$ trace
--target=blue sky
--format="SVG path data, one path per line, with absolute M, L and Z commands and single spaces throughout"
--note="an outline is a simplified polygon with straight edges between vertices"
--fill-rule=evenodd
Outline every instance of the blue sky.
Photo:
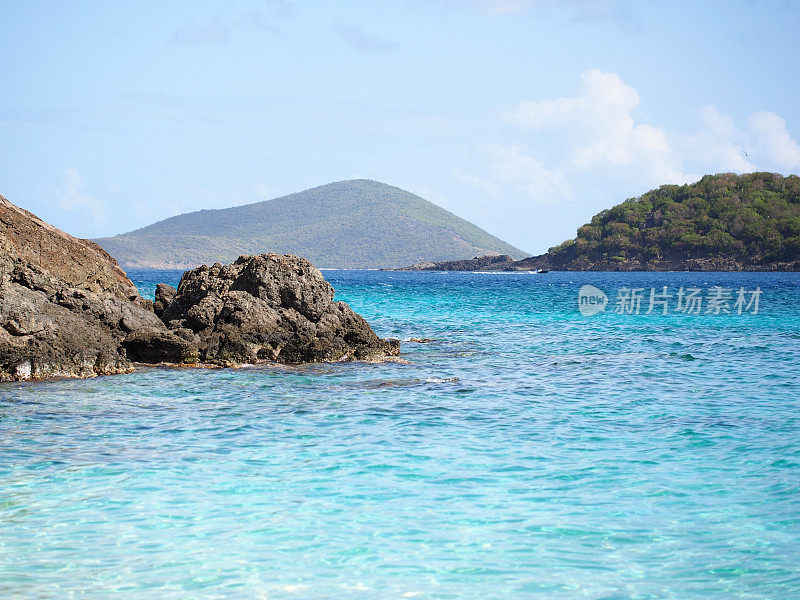
M 254 202 L 338 180 L 363 177 L 380 180 L 415 192 L 528 251 L 538 253 L 567 238 L 597 211 L 662 184 L 690 182 L 707 173 L 769 170 L 786 174 L 800 172 L 800 3 L 796 0 L 730 0 L 714 2 L 640 2 L 617 0 L 403 0 L 315 2 L 284 0 L 161 2 L 28 2 L 0 2 L 0 194 L 71 233 L 86 238 L 121 233 L 182 212 Z

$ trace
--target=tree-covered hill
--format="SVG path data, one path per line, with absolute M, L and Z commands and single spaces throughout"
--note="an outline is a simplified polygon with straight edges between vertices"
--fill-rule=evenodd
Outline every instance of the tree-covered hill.
M 579 228 L 576 237 L 553 248 L 545 255 L 521 262 L 541 263 L 556 269 L 585 270 L 800 270 L 800 177 L 793 175 L 786 177 L 771 173 L 755 173 L 746 175 L 724 174 L 704 176 L 699 182 L 688 185 L 666 185 L 603 211 Z
M 301 255 L 319 267 L 342 268 L 386 268 L 426 260 L 455 260 L 482 254 L 508 254 L 520 259 L 525 253 L 495 237 L 471 223 L 407 191 L 371 180 L 352 180 L 333 183 L 269 201 L 220 210 L 204 210 L 173 217 L 132 232 L 95 240 L 125 267 L 162 268 L 187 268 L 216 262 L 229 263 L 242 254 L 260 254 L 268 251 Z

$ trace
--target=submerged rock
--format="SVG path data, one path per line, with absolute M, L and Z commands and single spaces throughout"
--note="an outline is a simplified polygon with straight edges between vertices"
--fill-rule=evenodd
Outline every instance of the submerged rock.
M 300 257 L 270 253 L 257 256 L 242 256 L 231 265 L 203 266 L 185 273 L 174 296 L 161 316 L 171 330 L 195 333 L 199 341 L 199 351 L 203 361 L 224 365 L 271 361 L 291 363 L 348 360 L 375 360 L 399 354 L 399 341 L 380 339 L 366 321 L 343 302 L 334 302 L 334 289 L 310 262 Z

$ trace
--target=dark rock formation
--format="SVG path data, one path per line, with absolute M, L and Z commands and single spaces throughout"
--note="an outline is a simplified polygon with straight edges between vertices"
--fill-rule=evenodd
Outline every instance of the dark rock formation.
M 122 347 L 126 350 L 127 357 L 135 362 L 150 363 L 199 363 L 198 346 L 198 340 L 182 337 L 175 332 L 167 331 L 157 327 L 150 327 L 137 330 L 126 337 L 122 343 Z
M 439 262 L 423 262 L 400 269 L 402 271 L 463 271 L 494 270 L 502 270 L 503 267 L 511 265 L 515 262 L 510 255 L 487 255 L 463 260 Z
M 343 302 L 333 302 L 333 289 L 307 260 L 291 256 L 267 255 L 242 257 L 232 265 L 199 268 L 185 273 L 178 290 L 160 283 L 154 304 L 139 297 L 135 287 L 111 256 L 91 241 L 75 239 L 0 197 L 0 381 L 90 376 L 130 372 L 134 362 L 232 365 L 262 361 L 299 362 L 337 360 L 373 360 L 400 353 L 398 340 L 380 340 L 367 323 Z
M 399 341 L 379 339 L 366 321 L 343 302 L 333 302 L 334 290 L 318 270 L 305 259 L 290 255 L 265 254 L 258 256 L 243 256 L 231 265 L 203 266 L 185 273 L 174 296 L 161 316 L 171 330 L 179 331 L 187 338 L 194 333 L 199 340 L 199 350 L 202 361 L 224 365 L 255 362 L 264 360 L 290 363 L 347 360 L 374 360 L 399 353 Z M 169 290 L 163 289 L 160 296 L 167 297 Z
M 155 299 L 153 308 L 155 313 L 158 317 L 162 316 L 167 307 L 173 300 L 176 294 L 175 288 L 167 284 L 161 283 L 156 285 L 155 295 Z
M 562 255 L 547 254 L 531 257 L 509 263 L 499 268 L 490 265 L 486 270 L 521 271 L 530 271 L 540 269 L 558 271 L 645 271 L 657 272 L 688 271 L 723 272 L 768 271 L 800 271 L 800 260 L 793 261 L 778 261 L 759 264 L 739 260 L 729 257 L 685 257 L 655 261 L 642 261 L 634 258 L 622 260 L 608 259 L 594 259 L 584 256 L 569 260 Z
M 135 286 L 107 253 L 94 243 L 72 237 L 0 197 L 0 357 L 0 380 L 49 378 L 54 377 L 85 377 L 131 371 L 132 366 L 119 343 L 133 331 L 145 328 L 166 329 L 138 295 Z
M 421 263 L 400 269 L 400 271 L 519 271 L 524 272 L 540 270 L 567 271 L 795 271 L 800 271 L 800 260 L 790 261 L 779 261 L 763 264 L 755 264 L 728 257 L 685 257 L 674 259 L 662 259 L 656 262 L 643 261 L 635 258 L 622 260 L 618 259 L 599 259 L 582 256 L 574 257 L 547 253 L 542 255 L 534 256 L 515 261 L 506 256 L 506 260 L 484 260 L 496 257 L 481 257 L 459 261 L 450 261 L 442 263 Z

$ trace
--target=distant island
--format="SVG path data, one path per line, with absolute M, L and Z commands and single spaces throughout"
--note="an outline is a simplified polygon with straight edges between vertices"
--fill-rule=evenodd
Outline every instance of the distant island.
M 265 252 L 290 253 L 304 256 L 320 267 L 369 269 L 388 268 L 423 260 L 442 261 L 459 259 L 466 256 L 507 254 L 516 259 L 524 258 L 527 254 L 463 219 L 405 190 L 372 180 L 350 180 L 330 184 L 268 201 L 220 210 L 204 210 L 176 216 L 128 233 L 94 240 L 113 256 L 123 268 L 191 268 L 200 264 L 229 263 L 242 254 L 260 254 Z
M 546 254 L 515 260 L 511 257 L 480 256 L 467 260 L 417 263 L 403 270 L 477 270 L 500 271 L 556 270 L 629 271 L 800 271 L 800 177 L 792 175 L 786 177 L 772 173 L 753 173 L 748 175 L 722 174 L 705 176 L 697 183 L 686 185 L 665 185 L 599 213 L 578 229 L 576 237 L 552 248 Z
M 406 271 L 469 271 L 492 270 L 518 270 L 515 265 L 523 261 L 515 261 L 510 255 L 485 255 L 467 259 L 448 261 L 435 262 L 425 261 L 395 270 Z

